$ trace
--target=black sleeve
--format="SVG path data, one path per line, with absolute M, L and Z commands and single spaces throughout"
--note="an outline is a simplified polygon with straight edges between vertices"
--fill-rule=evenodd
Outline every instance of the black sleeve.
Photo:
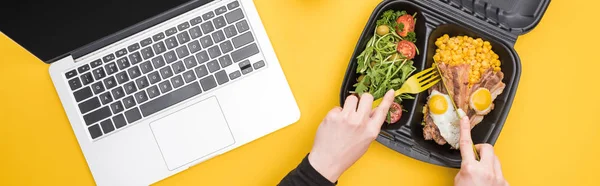
M 278 185 L 281 186 L 332 186 L 338 183 L 332 183 L 313 168 L 310 164 L 308 158 L 308 154 L 297 167 L 286 175 L 281 181 Z

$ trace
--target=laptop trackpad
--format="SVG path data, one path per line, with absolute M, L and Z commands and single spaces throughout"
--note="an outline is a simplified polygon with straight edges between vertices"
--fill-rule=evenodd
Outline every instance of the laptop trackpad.
M 174 113 L 152 122 L 150 126 L 158 144 L 161 152 L 169 170 L 174 170 L 193 161 L 211 154 L 235 143 L 234 139 L 216 98 L 212 97 L 192 105 Z

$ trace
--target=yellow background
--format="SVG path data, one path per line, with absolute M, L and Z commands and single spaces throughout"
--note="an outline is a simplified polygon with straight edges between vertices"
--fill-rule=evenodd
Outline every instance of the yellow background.
M 495 149 L 502 163 L 505 176 L 512 185 L 599 185 L 598 177 L 600 136 L 600 79 L 598 8 L 600 2 L 555 0 L 551 4 L 540 24 L 531 32 L 519 38 L 515 47 L 522 60 L 522 76 L 513 106 Z M 295 167 L 310 149 L 317 126 L 328 110 L 338 104 L 338 95 L 344 72 L 357 40 L 370 14 L 380 0 L 254 0 L 302 113 L 300 121 L 288 127 L 159 182 L 157 185 L 274 185 L 289 171 Z M 48 66 L 0 33 L 0 185 L 94 185 L 93 180 L 48 74 Z M 377 143 L 373 143 L 366 155 L 340 178 L 340 185 L 451 185 L 457 171 L 420 162 L 395 152 Z

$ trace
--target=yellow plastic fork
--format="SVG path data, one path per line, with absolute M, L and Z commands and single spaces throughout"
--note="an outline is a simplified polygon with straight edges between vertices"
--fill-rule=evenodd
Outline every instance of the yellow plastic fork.
M 402 86 L 401 88 L 395 91 L 394 96 L 395 97 L 401 94 L 406 93 L 416 94 L 424 91 L 430 88 L 441 80 L 438 74 L 435 70 L 435 67 L 431 67 L 411 76 L 407 80 Z M 381 102 L 383 98 L 379 98 L 373 102 L 373 108 L 377 107 Z

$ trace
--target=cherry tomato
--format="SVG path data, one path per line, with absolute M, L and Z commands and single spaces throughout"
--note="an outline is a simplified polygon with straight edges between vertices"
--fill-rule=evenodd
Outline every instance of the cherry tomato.
M 403 55 L 405 57 L 409 59 L 413 59 L 415 57 L 416 53 L 416 45 L 413 43 L 409 41 L 403 40 L 404 41 L 400 41 L 397 45 L 397 51 Z
M 405 37 L 407 36 L 408 32 L 410 32 L 414 31 L 415 23 L 413 16 L 408 14 L 399 17 L 396 22 L 398 23 L 402 23 L 404 26 L 402 30 L 398 30 L 400 29 L 396 28 L 396 31 L 400 36 Z
M 391 124 L 398 122 L 401 117 L 402 113 L 402 110 L 401 105 L 395 102 L 394 101 L 390 107 L 390 112 Z M 388 122 L 390 122 L 389 120 Z

